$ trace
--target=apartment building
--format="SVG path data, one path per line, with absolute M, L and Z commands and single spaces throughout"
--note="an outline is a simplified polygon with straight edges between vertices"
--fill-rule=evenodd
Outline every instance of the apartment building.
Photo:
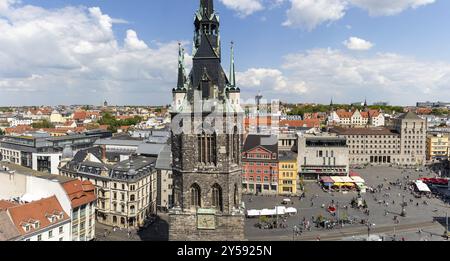
M 141 156 L 132 156 L 128 159 L 117 163 L 109 163 L 103 156 L 102 148 L 98 147 L 94 147 L 89 149 L 80 151 L 76 154 L 72 160 L 62 163 L 59 169 L 62 176 L 78 179 L 82 181 L 91 181 L 94 185 L 97 198 L 97 205 L 96 220 L 102 224 L 124 228 L 136 228 L 144 224 L 144 221 L 152 214 L 156 213 L 157 183 L 156 158 L 152 158 Z
M 278 162 L 278 140 L 276 136 L 264 135 L 249 135 L 244 144 L 242 156 L 242 167 L 243 171 L 242 178 L 244 192 L 248 193 L 263 194 L 278 194 L 278 169 L 279 171 Z

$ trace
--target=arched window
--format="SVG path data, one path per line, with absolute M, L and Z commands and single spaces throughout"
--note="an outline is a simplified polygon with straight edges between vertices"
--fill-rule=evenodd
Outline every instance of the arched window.
M 191 199 L 190 204 L 192 208 L 197 208 L 201 207 L 201 191 L 200 187 L 196 184 L 193 184 L 191 187 L 190 191 L 191 195 Z
M 203 133 L 197 136 L 198 142 L 198 162 L 206 164 L 212 163 L 217 164 L 217 134 L 215 133 L 211 135 L 212 134 L 206 134 L 205 132 L 201 132 Z
M 222 195 L 222 191 L 221 187 L 217 184 L 215 184 L 212 188 L 212 206 L 216 208 L 219 211 L 223 211 L 223 204 Z
M 233 161 L 238 164 L 239 164 L 240 152 L 240 148 L 239 143 L 240 145 L 240 139 L 237 126 L 234 127 L 232 142 L 233 142 L 232 146 L 233 150 L 232 148 Z
M 212 137 L 212 141 L 211 156 L 211 162 L 215 164 L 216 166 L 217 164 L 217 134 L 215 131 Z
M 236 183 L 234 186 L 234 204 L 237 209 L 239 206 L 239 193 L 238 186 Z

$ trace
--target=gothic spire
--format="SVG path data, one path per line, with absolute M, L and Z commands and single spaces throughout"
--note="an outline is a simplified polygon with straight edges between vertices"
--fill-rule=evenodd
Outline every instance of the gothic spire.
M 231 89 L 236 87 L 235 72 L 234 55 L 234 42 L 231 42 L 231 52 L 230 69 L 230 74 L 229 79 Z
M 180 42 L 179 45 L 178 64 L 178 79 L 177 88 L 181 90 L 185 87 L 186 79 L 184 64 L 184 49 L 181 44 Z
M 200 13 L 207 17 L 214 13 L 214 7 L 213 0 L 200 0 Z

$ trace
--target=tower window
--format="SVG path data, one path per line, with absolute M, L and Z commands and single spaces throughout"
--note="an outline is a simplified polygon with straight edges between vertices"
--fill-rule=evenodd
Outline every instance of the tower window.
M 215 184 L 212 189 L 212 203 L 213 207 L 214 207 L 219 211 L 223 211 L 222 193 L 222 191 L 221 187 L 217 184 Z
M 200 187 L 196 184 L 195 184 L 193 185 L 192 185 L 190 190 L 191 196 L 191 202 L 190 202 L 191 207 L 196 208 L 202 207 L 201 206 L 201 191 Z

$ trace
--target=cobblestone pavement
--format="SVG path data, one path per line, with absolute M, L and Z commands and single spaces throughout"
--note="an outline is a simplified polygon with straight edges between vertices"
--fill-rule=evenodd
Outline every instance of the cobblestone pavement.
M 96 226 L 96 241 L 168 241 L 168 215 L 164 214 L 160 214 L 159 217 L 154 224 L 153 224 L 146 229 L 139 231 L 135 229 L 130 230 L 124 229 L 118 229 L 114 230 L 113 227 L 107 226 L 97 223 Z
M 355 236 L 367 235 L 368 229 L 366 225 L 354 224 L 330 230 L 321 229 L 313 227 L 311 231 L 304 232 L 301 236 L 295 237 L 294 226 L 300 227 L 303 219 L 311 221 L 312 217 L 322 216 L 337 221 L 337 215 L 333 217 L 321 205 L 327 206 L 333 202 L 339 205 L 339 217 L 360 220 L 368 220 L 371 226 L 372 233 L 378 233 L 387 237 L 394 234 L 404 233 L 404 240 L 425 240 L 423 236 L 415 235 L 421 229 L 429 229 L 436 235 L 443 235 L 445 230 L 445 221 L 446 213 L 449 209 L 449 205 L 436 198 L 417 199 L 407 190 L 402 187 L 390 186 L 390 183 L 399 180 L 405 185 L 409 176 L 410 181 L 423 177 L 434 177 L 435 174 L 427 170 L 422 171 L 408 170 L 384 167 L 367 167 L 369 168 L 356 170 L 365 179 L 368 186 L 374 188 L 382 184 L 385 190 L 380 193 L 373 194 L 369 193 L 361 195 L 368 205 L 369 215 L 359 210 L 351 208 L 350 203 L 353 198 L 357 197 L 357 193 L 353 192 L 345 193 L 329 193 L 322 190 L 317 183 L 307 183 L 306 188 L 306 199 L 301 200 L 297 197 L 292 198 L 292 206 L 298 209 L 299 213 L 295 216 L 286 219 L 287 228 L 267 230 L 257 228 L 253 226 L 260 221 L 256 219 L 246 219 L 246 237 L 250 240 L 294 240 L 312 240 L 320 237 L 321 240 L 338 240 L 351 238 Z M 280 205 L 284 197 L 266 196 L 244 196 L 247 209 L 254 209 L 273 208 Z M 406 209 L 407 217 L 400 217 L 403 195 L 408 205 Z M 396 215 L 399 223 L 393 222 Z M 440 236 L 435 236 L 435 241 Z M 428 205 L 423 204 L 426 200 Z

